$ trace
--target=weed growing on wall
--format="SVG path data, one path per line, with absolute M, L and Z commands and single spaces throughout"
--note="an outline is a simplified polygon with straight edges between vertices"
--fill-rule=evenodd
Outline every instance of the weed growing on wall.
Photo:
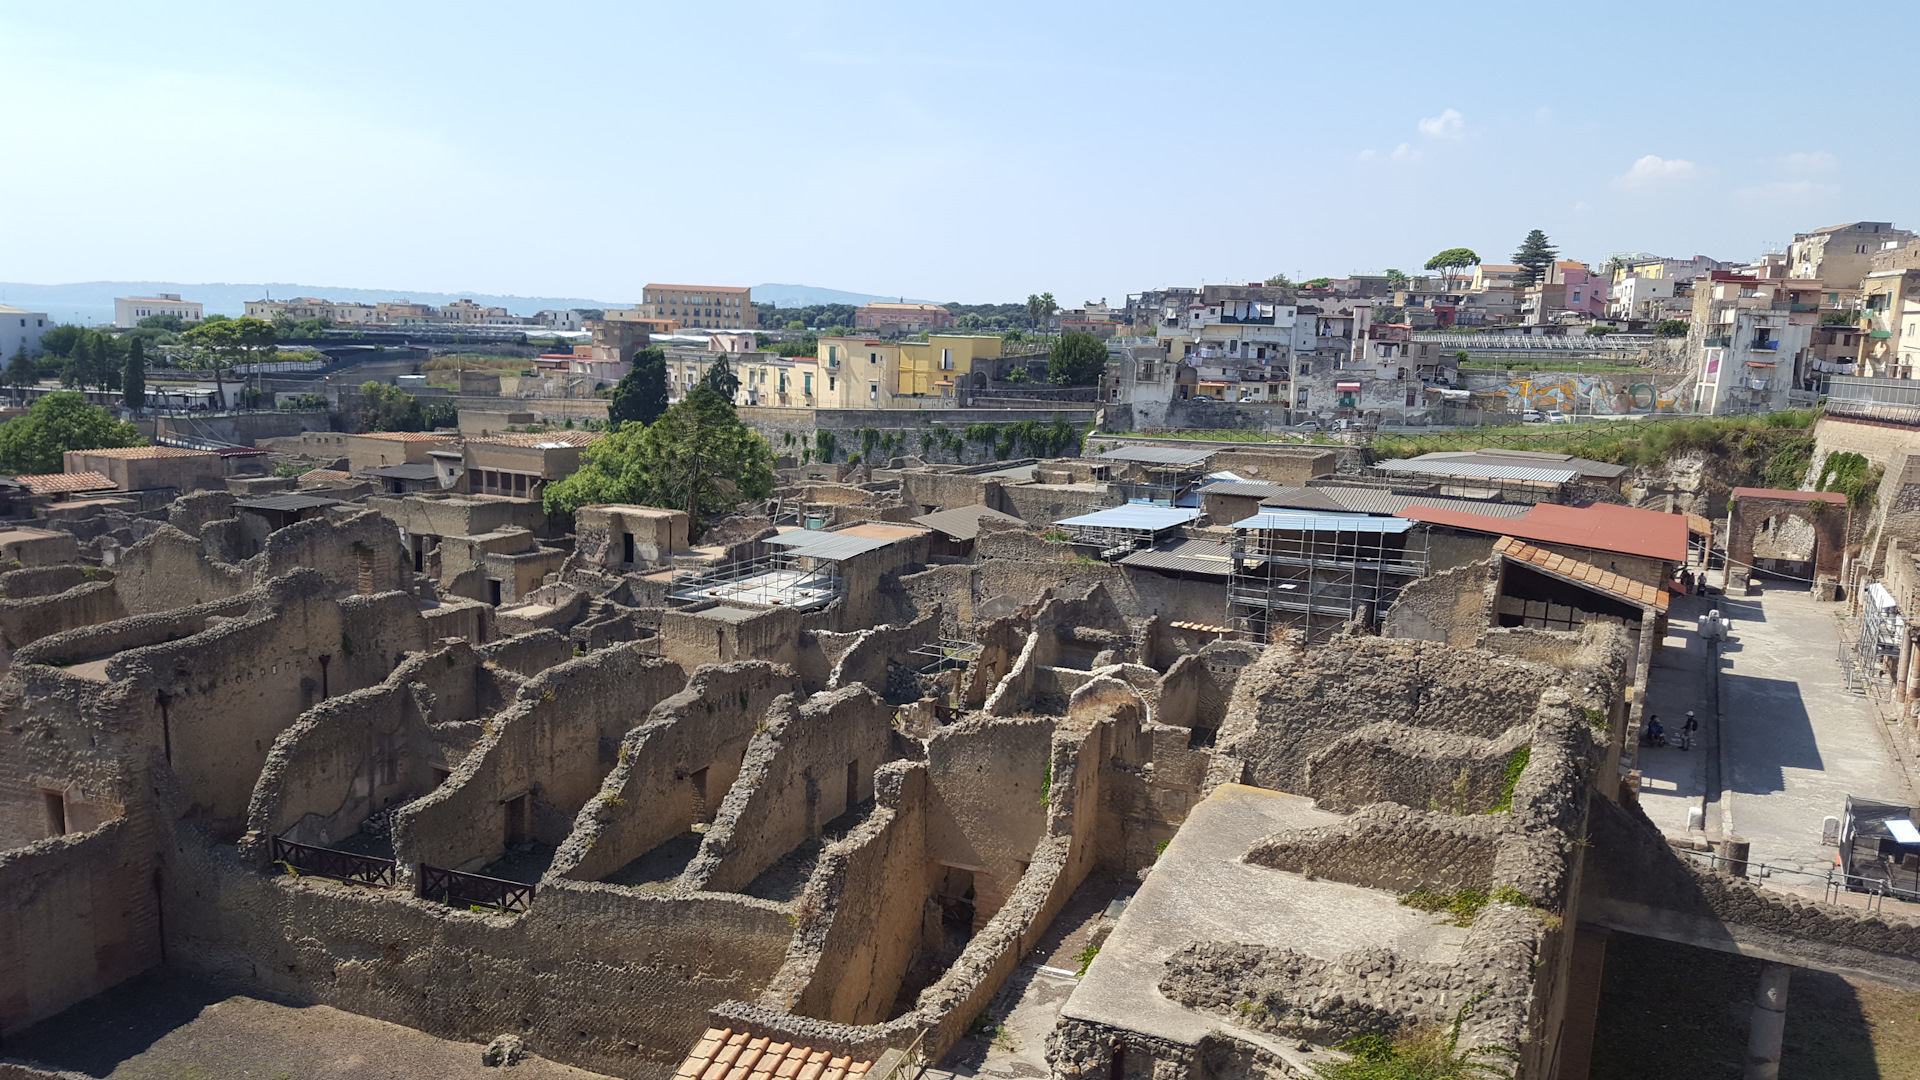
M 1500 798 L 1487 813 L 1507 812 L 1511 810 L 1512 797 L 1519 779 L 1530 760 L 1531 746 L 1522 746 L 1509 757 L 1505 771 Z

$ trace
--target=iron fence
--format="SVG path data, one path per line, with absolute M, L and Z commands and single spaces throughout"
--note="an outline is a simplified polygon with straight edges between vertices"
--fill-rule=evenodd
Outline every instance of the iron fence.
M 396 877 L 396 864 L 394 860 L 298 843 L 275 837 L 272 842 L 272 859 L 300 873 L 350 883 L 386 887 L 393 887 Z
M 424 899 L 454 905 L 464 904 L 495 909 L 504 912 L 524 912 L 529 908 L 536 890 L 534 885 L 435 867 L 423 863 L 420 867 L 418 895 Z

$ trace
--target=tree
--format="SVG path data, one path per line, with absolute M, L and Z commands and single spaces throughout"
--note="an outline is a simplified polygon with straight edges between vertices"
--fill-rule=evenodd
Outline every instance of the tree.
M 188 347 L 187 367 L 210 368 L 214 374 L 217 396 L 224 408 L 226 396 L 220 372 L 252 358 L 258 358 L 273 349 L 277 342 L 277 332 L 271 323 L 251 317 L 234 318 L 209 316 L 198 325 L 182 334 L 182 344 Z
M 94 364 L 93 353 L 94 334 L 90 331 L 82 330 L 74 339 L 68 350 L 68 362 L 62 367 L 60 380 L 63 387 L 85 389 L 88 377 Z
M 1063 333 L 1049 349 L 1048 378 L 1051 383 L 1062 386 L 1084 386 L 1098 383 L 1107 362 L 1107 351 L 1104 343 L 1092 334 L 1077 332 Z
M 623 424 L 586 449 L 580 469 L 545 489 L 544 502 L 547 512 L 571 514 L 583 506 L 602 503 L 632 503 L 686 511 L 692 537 L 701 536 L 712 517 L 729 512 L 744 502 L 768 497 L 774 489 L 773 450 L 766 440 L 740 421 L 732 404 L 703 381 L 650 425 Z
M 396 386 L 369 380 L 359 387 L 364 403 L 361 420 L 369 431 L 417 432 L 425 429 L 425 415 L 417 398 Z
M 1683 337 L 1688 335 L 1690 325 L 1686 320 L 1669 319 L 1657 322 L 1654 328 L 1655 337 L 1666 338 Z
M 1468 248 L 1459 247 L 1443 250 L 1427 261 L 1423 268 L 1429 270 L 1441 270 L 1448 280 L 1450 290 L 1450 280 L 1456 269 L 1480 264 L 1481 260 L 1477 253 Z
M 70 356 L 74 343 L 87 332 L 84 328 L 70 324 L 61 324 L 43 333 L 40 340 L 41 349 L 57 357 L 65 358 Z
M 1385 280 L 1388 287 L 1396 291 L 1406 288 L 1409 282 L 1408 276 L 1399 269 L 1390 268 L 1385 271 Z
M 0 472 L 31 475 L 61 472 L 64 451 L 136 446 L 144 443 L 133 424 L 115 419 L 103 409 L 88 402 L 82 394 L 68 391 L 53 391 L 36 400 L 27 414 L 0 425 Z
M 1278 273 L 1265 279 L 1265 285 L 1272 287 L 1291 287 L 1294 283 L 1283 273 Z
M 136 417 L 143 410 L 145 402 L 145 362 L 144 341 L 135 337 L 130 344 L 122 380 L 122 400 L 126 407 L 134 411 Z
M 664 351 L 658 347 L 648 347 L 635 352 L 632 369 L 614 387 L 608 410 L 609 424 L 631 422 L 646 424 L 654 422 L 668 407 L 667 367 Z
M 39 377 L 38 367 L 27 354 L 23 343 L 16 351 L 5 372 L 5 382 L 16 389 L 16 396 L 24 396 L 17 393 L 25 387 L 37 384 Z
M 739 386 L 739 379 L 731 372 L 729 364 L 724 355 L 720 355 L 708 368 L 701 378 L 699 385 L 707 387 L 712 390 L 731 407 L 735 399 Z
M 144 329 L 156 329 L 178 333 L 186 329 L 186 321 L 177 315 L 161 314 L 144 317 L 138 321 L 137 327 Z
M 1514 279 L 1516 285 L 1524 288 L 1544 282 L 1559 252 L 1550 243 L 1546 234 L 1541 229 L 1533 229 L 1525 237 L 1520 248 L 1512 257 L 1515 264 L 1522 268 Z

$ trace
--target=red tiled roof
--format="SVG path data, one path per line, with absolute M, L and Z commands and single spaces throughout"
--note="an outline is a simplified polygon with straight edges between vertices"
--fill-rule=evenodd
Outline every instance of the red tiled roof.
M 79 472 L 54 474 L 20 475 L 13 479 L 26 486 L 33 495 L 41 495 L 116 489 L 117 484 L 98 472 Z
M 872 1066 L 871 1061 L 853 1061 L 850 1056 L 773 1041 L 768 1037 L 730 1029 L 708 1029 L 675 1073 L 674 1080 L 861 1080 Z
M 1731 496 L 1734 500 L 1745 499 L 1769 499 L 1773 500 L 1807 502 L 1820 501 L 1838 505 L 1846 502 L 1845 496 L 1835 492 L 1825 492 L 1741 487 L 1733 489 Z
M 1683 515 L 1598 503 L 1579 506 L 1539 504 L 1519 519 L 1499 518 L 1438 507 L 1412 506 L 1398 512 L 1397 516 L 1444 526 L 1514 537 L 1541 543 L 1552 543 L 1683 563 L 1687 557 L 1687 519 Z
M 1576 560 L 1526 544 L 1510 536 L 1503 536 L 1496 541 L 1493 551 L 1514 561 L 1528 564 L 1531 568 L 1566 581 L 1595 591 L 1607 593 L 1640 607 L 1663 611 L 1668 609 L 1670 596 L 1668 592 Z
M 424 432 L 371 432 L 357 434 L 352 437 L 399 442 L 422 442 L 431 441 L 446 442 L 451 441 L 455 436 Z
M 166 446 L 134 446 L 136 447 L 106 448 L 72 451 L 75 453 L 104 458 L 133 460 L 166 458 L 214 456 L 213 452 Z
M 597 441 L 604 436 L 602 432 L 575 430 L 561 430 L 536 433 L 505 433 L 469 438 L 467 442 L 479 445 L 499 445 L 530 448 L 539 446 L 544 443 L 563 443 L 570 446 L 582 447 Z

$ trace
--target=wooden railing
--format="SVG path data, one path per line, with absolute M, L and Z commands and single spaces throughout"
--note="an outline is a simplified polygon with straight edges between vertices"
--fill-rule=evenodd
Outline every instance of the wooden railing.
M 436 902 L 492 908 L 505 912 L 524 912 L 529 908 L 535 892 L 533 885 L 435 867 L 423 863 L 420 867 L 418 896 Z
M 272 860 L 277 863 L 283 863 L 298 873 L 358 884 L 391 887 L 395 884 L 396 864 L 394 860 L 302 844 L 275 837 L 272 842 Z

